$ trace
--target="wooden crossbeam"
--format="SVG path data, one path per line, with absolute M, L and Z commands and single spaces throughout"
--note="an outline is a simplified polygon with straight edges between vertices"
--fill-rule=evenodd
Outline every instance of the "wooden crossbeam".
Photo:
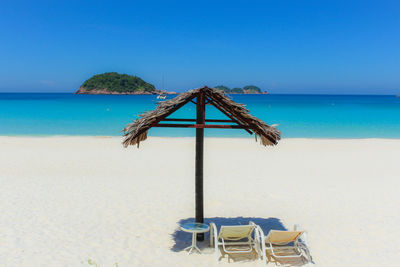
M 189 122 L 196 121 L 196 119 L 189 119 L 173 118 L 166 118 L 161 121 L 178 121 Z M 215 119 L 205 119 L 205 122 L 224 122 L 231 123 L 236 121 L 231 120 Z
M 245 129 L 246 126 L 236 125 L 221 125 L 203 124 L 173 124 L 162 123 L 158 124 L 155 124 L 151 126 L 154 127 L 160 127 L 179 128 L 209 128 L 224 129 L 222 128 L 231 129 Z

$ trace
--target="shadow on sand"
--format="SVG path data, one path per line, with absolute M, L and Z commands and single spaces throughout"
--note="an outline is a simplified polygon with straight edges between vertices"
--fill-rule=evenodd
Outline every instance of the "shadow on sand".
M 205 218 L 204 221 L 206 224 L 215 223 L 217 227 L 219 232 L 221 225 L 247 225 L 251 221 L 260 226 L 266 235 L 270 230 L 288 230 L 282 223 L 278 218 L 267 218 L 245 217 L 226 218 L 222 217 L 215 217 L 213 218 Z M 179 226 L 187 223 L 191 223 L 195 221 L 194 218 L 187 218 L 179 221 L 178 226 L 172 235 L 173 241 L 174 239 L 174 244 L 171 249 L 172 251 L 177 252 L 183 251 L 186 248 L 191 245 L 192 240 L 192 236 L 190 233 L 184 232 L 180 230 Z M 206 233 L 203 242 L 198 242 L 198 246 L 201 248 L 204 254 L 210 254 L 214 253 L 214 249 L 210 248 L 209 241 L 210 238 L 209 233 Z M 250 253 L 247 255 L 242 255 L 245 257 L 231 257 L 230 259 L 234 261 L 250 261 L 258 259 L 256 253 Z M 281 265 L 292 266 L 298 266 L 306 264 L 302 259 L 301 261 L 287 262 L 280 262 Z M 273 258 L 267 256 L 270 262 L 274 262 Z
M 212 218 L 205 218 L 204 221 L 207 225 L 212 222 L 215 223 L 219 231 L 221 225 L 247 225 L 251 221 L 260 226 L 264 232 L 264 233 L 268 233 L 270 229 L 279 230 L 287 230 L 280 220 L 276 218 L 269 218 L 243 217 L 228 218 L 220 217 L 216 217 Z M 183 251 L 187 247 L 191 245 L 192 235 L 189 233 L 181 231 L 178 226 L 172 236 L 175 243 L 171 249 L 172 251 L 177 252 Z M 209 233 L 205 233 L 205 238 L 203 242 L 198 242 L 200 248 L 204 248 L 209 246 Z M 178 225 L 194 222 L 194 218 L 186 218 L 188 219 L 183 219 L 178 222 Z

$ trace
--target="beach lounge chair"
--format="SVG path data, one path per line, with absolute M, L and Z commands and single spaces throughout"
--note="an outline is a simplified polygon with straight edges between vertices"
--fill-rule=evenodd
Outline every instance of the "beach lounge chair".
M 251 253 L 254 249 L 257 254 L 258 258 L 260 258 L 261 252 L 261 246 L 260 242 L 261 238 L 257 229 L 257 225 L 250 221 L 249 225 L 222 226 L 221 226 L 219 234 L 218 233 L 216 225 L 214 223 L 210 223 L 210 245 L 215 247 L 216 259 L 218 263 L 219 259 L 220 252 L 219 247 L 222 247 L 223 251 L 228 254 L 241 253 Z
M 270 230 L 267 236 L 265 237 L 260 227 L 258 230 L 262 238 L 261 244 L 262 242 L 263 259 L 266 260 L 267 259 L 266 254 L 267 250 L 270 251 L 271 256 L 277 260 L 295 258 L 299 258 L 303 257 L 307 262 L 312 261 L 305 239 L 306 231 L 288 231 L 274 230 Z

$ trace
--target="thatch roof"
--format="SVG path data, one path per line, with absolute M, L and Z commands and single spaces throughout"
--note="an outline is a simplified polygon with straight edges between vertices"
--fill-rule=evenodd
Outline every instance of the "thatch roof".
M 212 104 L 222 112 L 240 125 L 244 126 L 247 131 L 251 132 L 260 137 L 261 144 L 265 146 L 270 145 L 276 145 L 280 139 L 280 133 L 275 127 L 267 125 L 267 124 L 250 114 L 243 104 L 236 103 L 221 91 L 214 88 L 202 87 L 202 88 L 191 90 L 180 94 L 176 97 L 172 99 L 160 102 L 158 104 L 156 109 L 139 115 L 138 119 L 129 124 L 123 129 L 124 135 L 123 145 L 126 147 L 130 145 L 139 145 L 140 142 L 146 140 L 148 131 L 152 127 L 189 102 L 196 98 L 200 91 L 204 93 L 208 103 Z

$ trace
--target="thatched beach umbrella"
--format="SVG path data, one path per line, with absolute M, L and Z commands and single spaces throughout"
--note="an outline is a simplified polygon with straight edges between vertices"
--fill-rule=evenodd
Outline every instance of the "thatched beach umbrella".
M 176 97 L 159 103 L 156 109 L 140 115 L 139 118 L 125 127 L 123 145 L 126 147 L 130 145 L 136 145 L 139 147 L 140 142 L 146 140 L 149 129 L 153 127 L 167 127 L 196 128 L 196 144 L 195 179 L 195 213 L 196 222 L 203 223 L 204 218 L 203 207 L 203 164 L 204 128 L 243 129 L 249 133 L 259 137 L 261 144 L 265 146 L 270 145 L 276 145 L 280 139 L 280 132 L 274 127 L 268 125 L 254 116 L 250 115 L 248 110 L 244 106 L 233 101 L 222 92 L 216 89 L 207 87 L 191 90 L 180 94 Z M 196 119 L 166 118 L 170 115 L 185 105 L 190 102 L 196 104 Z M 229 118 L 229 120 L 209 119 L 205 118 L 205 104 L 211 104 Z M 162 122 L 192 122 L 191 124 L 161 123 Z M 230 125 L 224 124 L 219 125 L 213 124 L 206 124 L 206 122 L 217 123 L 215 122 L 230 123 Z

